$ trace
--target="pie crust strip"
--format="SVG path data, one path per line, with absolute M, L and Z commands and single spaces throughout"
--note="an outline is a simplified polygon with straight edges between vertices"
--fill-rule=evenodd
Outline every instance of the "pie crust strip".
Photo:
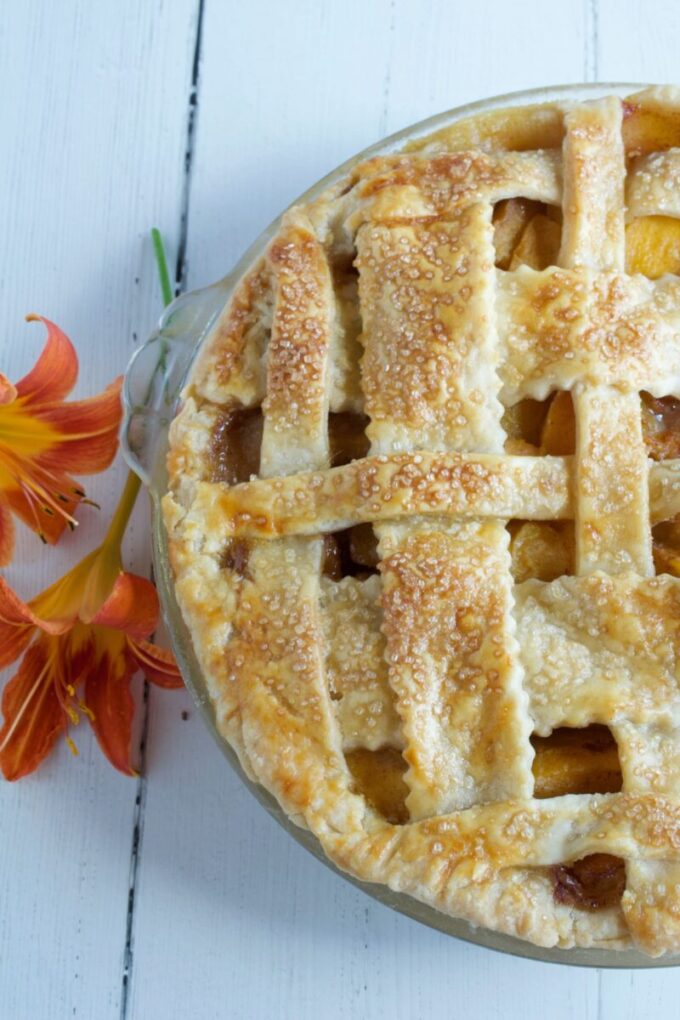
M 639 392 L 610 385 L 598 377 L 581 380 L 574 389 L 577 491 L 581 493 L 576 509 L 576 573 L 582 575 L 600 571 L 615 575 L 631 569 L 643 577 L 654 575 L 649 518 L 646 453 L 641 428 Z M 620 269 L 624 266 L 624 198 L 625 156 L 620 128 L 621 104 L 613 98 L 578 107 L 568 116 L 564 152 L 564 221 L 561 263 L 568 267 L 586 265 L 597 270 Z M 658 951 L 658 935 L 653 926 L 680 915 L 679 868 L 677 864 L 650 865 L 636 861 L 634 853 L 627 856 L 627 882 L 621 905 L 633 939 L 649 952 Z M 623 770 L 623 790 L 625 794 L 649 789 L 649 783 L 628 767 Z M 630 751 L 631 723 L 618 727 L 624 761 L 628 761 Z M 666 939 L 676 943 L 680 934 L 680 920 L 673 920 L 673 934 L 666 930 Z M 674 904 L 660 911 L 660 899 L 671 896 Z M 609 338 L 605 332 L 600 341 L 606 344 Z
M 209 522 L 210 532 L 224 542 L 234 537 L 272 539 L 288 535 L 307 535 L 337 531 L 356 524 L 387 521 L 403 517 L 449 514 L 459 519 L 492 518 L 532 520 L 556 520 L 573 518 L 572 483 L 573 457 L 533 457 L 417 452 L 368 458 L 325 471 L 303 473 L 272 479 L 259 479 L 233 486 L 210 482 L 198 483 L 192 512 Z M 650 513 L 653 524 L 680 514 L 680 460 L 649 464 Z
M 582 378 L 573 389 L 576 424 L 576 491 L 580 494 L 575 513 L 576 553 L 576 574 L 585 574 L 599 569 L 611 573 L 633 569 L 645 577 L 653 573 L 646 474 L 647 458 L 642 435 L 638 394 L 604 384 L 596 375 Z M 621 134 L 622 104 L 612 96 L 598 102 L 579 105 L 567 114 L 564 156 L 563 239 L 559 262 L 567 268 L 582 266 L 601 271 L 623 269 L 625 254 L 623 203 L 625 171 L 625 156 Z M 608 335 L 603 329 L 598 336 L 600 344 L 607 344 Z M 584 318 L 584 332 L 588 327 L 586 306 Z
M 383 586 L 382 601 L 390 680 L 403 726 L 410 817 L 418 819 L 489 800 L 528 795 L 533 787 L 528 719 L 513 635 L 507 532 L 499 520 L 465 523 L 448 516 L 425 519 L 414 516 L 403 522 L 377 524 Z M 482 450 L 499 453 L 503 442 L 496 370 L 497 357 L 493 291 L 495 281 L 490 204 L 478 204 L 431 222 L 366 223 L 357 234 L 359 285 L 365 350 L 362 369 L 371 453 L 382 455 L 404 450 Z
M 289 537 L 277 543 L 255 542 L 250 545 L 229 654 L 240 696 L 243 742 L 254 773 L 267 787 L 276 789 L 290 814 L 296 818 L 318 819 L 318 832 L 331 825 L 361 825 L 365 806 L 360 798 L 349 795 L 350 777 L 342 751 L 340 734 L 325 677 L 322 630 L 319 606 L 323 542 L 321 538 Z M 267 397 L 263 405 L 264 421 L 260 472 L 264 477 L 324 466 L 328 463 L 328 430 L 329 356 L 335 311 L 330 274 L 324 251 L 303 215 L 292 213 L 267 254 L 275 277 L 276 294 L 267 364 Z M 272 753 L 272 732 L 287 750 L 282 754 Z

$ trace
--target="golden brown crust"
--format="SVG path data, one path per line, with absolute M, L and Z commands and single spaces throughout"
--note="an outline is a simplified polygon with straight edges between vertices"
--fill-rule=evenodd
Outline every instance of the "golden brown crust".
M 406 801 L 412 820 L 449 813 L 478 803 L 530 796 L 534 787 L 531 772 L 530 724 L 518 678 L 517 647 L 514 641 L 506 531 L 495 521 L 482 524 L 435 523 L 421 529 L 409 525 L 382 531 L 382 600 L 390 682 L 394 691 L 406 742 L 404 756 L 410 768 L 405 777 L 411 792 Z
M 263 406 L 264 417 L 260 469 L 261 475 L 286 474 L 291 470 L 327 464 L 328 460 L 328 432 L 326 424 L 329 407 L 326 378 L 335 313 L 330 271 L 324 250 L 311 230 L 311 225 L 300 212 L 287 215 L 285 225 L 270 245 L 268 259 L 274 271 L 276 291 L 271 338 L 267 354 L 267 393 Z
M 271 328 L 273 297 L 271 267 L 264 261 L 260 261 L 245 275 L 200 354 L 192 373 L 194 394 L 200 399 L 222 406 L 250 406 L 261 403 L 266 391 L 266 384 L 263 361 L 268 338 Z
M 553 267 L 539 272 L 523 266 L 512 273 L 498 273 L 497 312 L 504 356 L 499 371 L 503 384 L 501 398 L 510 405 L 527 396 L 541 399 L 554 390 L 571 389 L 578 384 L 609 384 L 634 391 L 649 387 L 656 393 L 674 393 L 680 384 L 675 365 L 678 329 L 678 303 L 680 299 L 680 279 L 668 276 L 654 282 L 642 277 L 583 269 L 569 270 Z
M 538 458 L 416 452 L 368 457 L 324 472 L 308 472 L 270 480 L 258 479 L 231 488 L 222 483 L 200 482 L 196 487 L 192 508 L 208 522 L 211 532 L 225 540 L 231 537 L 272 538 L 287 534 L 312 534 L 330 532 L 364 522 L 376 522 L 410 516 L 449 513 L 465 518 L 484 517 L 538 519 L 559 519 L 572 514 L 571 493 L 572 458 Z
M 248 774 L 270 791 L 294 820 L 312 830 L 334 863 L 362 879 L 387 884 L 450 914 L 548 946 L 635 946 L 654 956 L 680 947 L 680 580 L 653 574 L 650 524 L 680 512 L 680 461 L 649 462 L 640 423 L 638 392 L 680 396 L 680 286 L 673 276 L 652 280 L 623 273 L 625 216 L 680 216 L 679 95 L 658 88 L 632 98 L 496 112 L 417 141 L 406 153 L 369 159 L 315 202 L 287 213 L 265 256 L 244 276 L 195 365 L 171 433 L 170 490 L 163 503 L 177 593 L 225 737 L 234 745 Z M 534 798 L 531 734 L 592 724 L 609 725 L 619 747 L 621 793 Z M 518 196 L 561 208 L 561 247 L 556 266 L 495 268 L 493 203 Z M 571 390 L 576 423 L 575 454 L 550 457 L 528 443 L 527 456 L 505 453 L 504 409 L 527 397 L 542 399 L 555 390 Z M 575 522 L 574 576 L 513 584 L 505 523 L 510 519 Z M 552 869 L 591 854 L 613 855 L 627 862 L 622 902 L 591 912 L 556 895 Z M 262 407 L 263 437 L 258 477 L 231 486 L 215 476 L 214 450 L 225 413 Z M 404 753 L 407 818 L 386 819 L 361 791 L 344 752 L 377 752 Z M 361 523 L 375 526 L 380 575 L 334 581 L 322 576 L 323 535 Z M 330 465 L 328 413 L 366 413 L 369 454 L 337 468 Z M 560 214 L 546 216 L 553 249 Z
M 355 230 L 362 221 L 376 223 L 403 220 L 443 219 L 461 208 L 469 208 L 477 202 L 489 204 L 520 193 L 528 198 L 558 204 L 560 196 L 560 161 L 558 152 L 542 152 L 487 154 L 475 149 L 423 158 L 411 156 L 376 157 L 360 165 L 352 175 L 356 184 L 351 196 L 349 223 Z
M 475 204 L 449 219 L 429 224 L 363 226 L 357 237 L 359 286 L 363 323 L 362 383 L 365 395 L 365 409 L 371 420 L 367 431 L 374 454 L 409 449 L 457 449 L 501 451 L 503 436 L 500 426 L 500 406 L 495 400 L 495 332 L 493 328 L 493 245 L 490 207 Z

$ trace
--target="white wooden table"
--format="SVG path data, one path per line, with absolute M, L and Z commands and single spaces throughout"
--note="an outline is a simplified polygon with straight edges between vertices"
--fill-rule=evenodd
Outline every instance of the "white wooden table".
M 487 95 L 538 85 L 587 80 L 677 81 L 680 8 L 675 2 L 508 0 L 345 0 L 341 4 L 316 0 L 117 0 L 115 5 L 79 0 L 24 0 L 4 5 L 0 18 L 1 145 L 0 369 L 14 379 L 31 364 L 43 341 L 40 328 L 22 323 L 25 312 L 38 311 L 60 323 L 77 345 L 83 361 L 79 393 L 95 392 L 123 369 L 131 352 L 153 326 L 161 306 L 147 237 L 150 225 L 161 227 L 185 287 L 204 285 L 221 276 L 280 208 L 336 164 L 376 139 L 429 114 Z M 78 760 L 62 746 L 35 777 L 0 787 L 0 1013 L 1 1020 L 240 1018 L 523 1018 L 626 1020 L 677 1015 L 680 972 L 606 972 L 561 968 L 509 958 L 454 941 L 390 912 L 325 870 L 272 822 L 231 773 L 184 692 L 151 691 L 143 779 L 131 782 L 109 769 L 87 732 L 77 732 Z M 100 536 L 124 469 L 118 466 L 88 483 L 103 512 L 83 512 L 79 533 L 48 552 L 25 532 L 8 576 L 25 596 L 34 593 Z M 129 535 L 128 566 L 148 570 L 148 524 L 141 506 Z

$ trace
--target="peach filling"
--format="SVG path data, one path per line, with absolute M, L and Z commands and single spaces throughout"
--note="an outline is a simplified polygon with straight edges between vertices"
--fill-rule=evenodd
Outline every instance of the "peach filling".
M 399 751 L 391 746 L 374 751 L 360 748 L 346 753 L 346 761 L 353 778 L 355 791 L 363 795 L 371 806 L 389 822 L 393 824 L 405 824 L 409 817 L 405 802 L 409 790 L 403 778 L 407 765 Z
M 211 441 L 211 454 L 212 480 L 232 485 L 247 481 L 258 473 L 259 467 L 263 422 L 262 412 L 258 409 L 243 409 L 225 413 L 213 430 Z
M 377 541 L 371 525 L 366 523 L 351 528 L 324 536 L 324 555 L 323 574 L 333 580 L 339 580 L 346 575 L 363 579 L 376 571 L 378 562 Z M 329 415 L 329 437 L 331 457 L 331 466 L 339 466 L 367 456 L 369 443 L 366 435 L 367 417 L 346 411 Z
M 627 99 L 623 105 L 623 115 L 622 134 L 627 155 L 631 157 L 650 152 L 666 150 L 680 145 L 680 112 L 676 109 L 665 109 L 653 106 L 645 106 Z
M 616 742 L 607 727 L 594 724 L 583 729 L 559 728 L 546 737 L 531 737 L 535 755 L 533 767 L 535 782 L 535 795 L 538 799 L 574 794 L 611 793 L 621 791 L 622 778 Z M 558 865 L 550 869 L 554 885 L 554 896 L 557 902 L 586 910 L 593 910 L 613 906 L 619 902 L 625 886 L 625 866 L 622 859 L 606 854 L 592 854 L 572 863 Z
M 655 398 L 643 391 L 641 405 L 643 433 L 649 457 L 657 461 L 680 457 L 680 401 L 673 397 Z
M 523 198 L 513 198 L 499 202 L 495 207 L 493 217 L 496 264 L 498 268 L 511 271 L 523 264 L 537 270 L 541 270 L 556 263 L 561 239 L 561 211 L 557 208 Z
M 329 438 L 331 467 L 339 466 L 367 456 L 369 443 L 366 433 L 368 418 L 362 415 L 351 412 L 342 412 L 329 414 Z
M 353 576 L 361 580 L 376 572 L 378 562 L 377 541 L 371 524 L 361 524 L 348 529 L 330 534 L 324 535 L 324 551 L 323 574 L 333 580 L 338 580 L 346 576 Z
M 624 891 L 626 878 L 625 863 L 622 859 L 608 854 L 596 853 L 571 863 L 555 866 L 551 870 L 554 887 L 553 895 L 557 902 L 584 910 L 592 911 L 616 906 L 620 901 Z
M 562 727 L 555 730 L 547 737 L 532 736 L 532 743 L 535 753 L 533 768 L 535 783 L 535 796 L 542 799 L 574 793 L 583 794 L 620 792 L 622 779 L 616 742 L 607 727 L 594 724 L 582 729 Z

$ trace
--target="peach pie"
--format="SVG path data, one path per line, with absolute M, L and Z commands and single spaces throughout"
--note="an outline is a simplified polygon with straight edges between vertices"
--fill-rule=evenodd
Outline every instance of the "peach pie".
M 245 273 L 193 364 L 171 432 L 165 516 L 178 599 L 208 685 L 220 731 L 237 752 L 245 772 L 274 796 L 292 820 L 314 832 L 329 859 L 354 877 L 408 894 L 444 913 L 548 947 L 634 947 L 652 956 L 680 951 L 680 160 L 680 92 L 664 86 L 628 97 L 509 108 L 458 121 L 398 152 L 361 161 L 319 197 L 287 211 L 265 252 Z

